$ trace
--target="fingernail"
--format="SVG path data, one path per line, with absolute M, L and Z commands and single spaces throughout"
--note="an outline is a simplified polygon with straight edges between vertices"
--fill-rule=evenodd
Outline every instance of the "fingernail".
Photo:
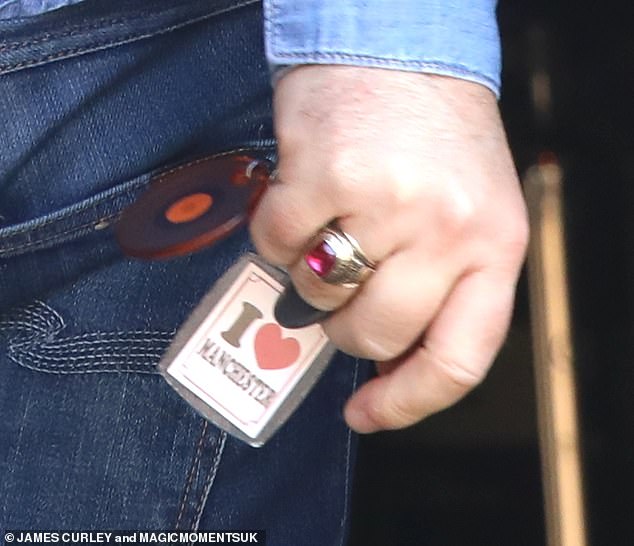
M 344 418 L 349 427 L 356 432 L 360 434 L 366 434 L 376 432 L 380 429 L 364 410 L 353 407 L 346 407 L 344 411 Z
M 323 320 L 329 316 L 330 312 L 321 310 L 314 307 L 309 304 L 299 296 L 292 283 L 285 290 L 277 300 L 274 311 L 275 318 L 280 325 L 286 328 L 300 328 L 314 324 Z

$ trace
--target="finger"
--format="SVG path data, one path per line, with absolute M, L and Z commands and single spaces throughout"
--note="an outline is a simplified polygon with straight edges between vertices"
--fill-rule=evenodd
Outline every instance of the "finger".
M 288 265 L 295 262 L 318 231 L 340 212 L 319 185 L 306 176 L 299 176 L 294 179 L 286 179 L 286 171 L 281 171 L 276 181 L 265 192 L 250 222 L 251 237 L 259 253 L 270 262 L 277 265 Z
M 365 283 L 352 300 L 323 324 L 326 333 L 339 348 L 350 354 L 379 361 L 390 360 L 402 354 L 418 340 L 428 324 L 436 314 L 455 281 L 451 274 L 451 268 L 448 260 L 427 258 L 420 249 L 409 249 L 391 256 L 385 260 L 374 275 Z
M 398 252 L 406 237 L 406 231 L 389 219 L 382 221 L 375 217 L 375 212 L 370 210 L 360 211 L 355 209 L 351 216 L 337 218 L 337 225 L 339 229 L 356 241 L 365 259 L 374 264 L 375 271 L 371 274 L 370 279 L 376 277 L 377 273 L 385 268 L 385 260 L 391 260 L 394 253 Z M 367 282 L 360 286 L 351 287 L 328 283 L 318 276 L 312 268 L 307 264 L 306 255 L 313 250 L 312 246 L 317 241 L 313 240 L 305 249 L 303 254 L 289 267 L 289 275 L 299 295 L 312 306 L 324 310 L 331 310 L 338 309 L 360 291 L 367 291 Z
M 345 407 L 345 418 L 351 428 L 362 433 L 405 427 L 449 406 L 460 399 L 484 378 L 505 336 L 510 319 L 515 288 L 514 275 L 507 272 L 476 271 L 462 278 L 457 284 L 426 332 L 422 345 L 402 358 L 392 372 L 371 380 L 352 396 Z

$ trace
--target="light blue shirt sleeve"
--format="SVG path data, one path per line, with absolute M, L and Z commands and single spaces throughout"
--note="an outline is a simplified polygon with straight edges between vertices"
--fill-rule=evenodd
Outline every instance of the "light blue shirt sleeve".
M 496 0 L 264 0 L 266 54 L 272 69 L 299 64 L 340 64 L 397 69 L 446 75 L 477 82 L 486 86 L 499 96 L 501 60 L 500 45 L 496 17 Z

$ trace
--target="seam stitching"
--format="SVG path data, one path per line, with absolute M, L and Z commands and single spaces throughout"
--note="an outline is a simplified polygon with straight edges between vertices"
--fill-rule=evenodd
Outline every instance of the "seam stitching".
M 56 242 L 61 239 L 64 239 L 73 234 L 76 234 L 96 224 L 94 219 L 89 222 L 68 229 L 51 236 L 41 239 L 17 245 L 0 246 L 0 256 L 10 254 L 14 252 L 20 252 L 26 249 L 34 250 L 41 246 L 45 246 Z M 101 221 L 109 221 L 118 216 L 120 214 L 118 213 L 101 218 Z
M 89 221 L 41 239 L 20 244 L 11 243 L 11 239 L 35 232 L 53 223 L 64 220 L 76 214 L 80 214 L 87 211 L 91 207 L 95 207 L 124 196 L 126 192 L 132 192 L 143 186 L 159 182 L 168 176 L 186 168 L 209 161 L 237 153 L 267 150 L 273 149 L 275 146 L 264 146 L 259 148 L 251 147 L 242 147 L 236 148 L 191 161 L 160 173 L 136 184 L 111 197 L 105 197 L 81 210 L 70 212 L 59 217 L 49 219 L 31 229 L 27 229 L 13 233 L 7 236 L 8 241 L 0 245 L 0 257 L 27 250 L 33 250 L 53 244 L 70 236 L 94 226 L 96 222 L 109 222 L 120 215 L 120 211 L 104 216 L 100 216 Z
M 57 39 L 72 36 L 82 32 L 98 29 L 108 25 L 114 25 L 120 23 L 141 19 L 141 16 L 133 16 L 129 18 L 124 17 L 109 19 L 103 19 L 88 25 L 83 25 L 79 24 L 71 27 L 66 31 L 55 33 L 44 33 L 42 37 L 31 40 L 26 40 L 0 43 L 0 52 L 4 52 L 14 50 L 24 46 L 28 46 L 35 45 L 51 41 Z
M 227 433 L 222 430 L 213 457 L 213 462 L 204 485 L 203 490 L 196 512 L 192 531 L 197 531 L 199 527 L 205 505 L 206 505 L 208 497 L 213 486 L 224 450 Z
M 203 426 L 196 449 L 195 456 L 189 471 L 185 489 L 181 503 L 175 527 L 178 530 L 182 519 L 193 481 L 194 473 L 197 472 L 202 451 L 202 446 L 208 425 L 207 421 L 203 419 Z
M 109 372 L 121 372 L 156 373 L 156 363 L 161 357 L 173 336 L 174 332 L 143 330 L 86 333 L 77 336 L 59 339 L 54 338 L 67 326 L 60 314 L 42 301 L 36 299 L 36 302 L 14 311 L 13 315 L 0 316 L 0 334 L 8 338 L 8 356 L 10 360 L 23 367 L 44 373 L 61 374 Z M 141 363 L 134 359 L 144 359 Z
M 146 174 L 138 178 L 121 184 L 105 191 L 106 195 L 98 195 L 68 206 L 58 211 L 51 213 L 54 217 L 47 219 L 33 226 L 26 226 L 7 235 L 6 238 L 11 238 L 17 235 L 21 235 L 31 232 L 48 225 L 82 213 L 87 212 L 100 206 L 110 203 L 119 199 L 129 199 L 131 194 L 149 183 L 149 178 Z M 107 220 L 107 218 L 100 217 L 99 220 Z M 96 198 L 95 202 L 91 200 Z M 15 229 L 10 227 L 9 229 Z
M 348 428 L 347 435 L 347 443 L 345 459 L 345 471 L 344 496 L 343 511 L 341 521 L 341 526 L 342 530 L 341 537 L 340 546 L 343 546 L 343 542 L 346 534 L 344 531 L 348 513 L 349 495 L 350 463 L 352 432 L 350 428 Z M 359 363 L 359 359 L 355 357 L 355 364 L 352 385 L 351 394 L 356 388 L 358 377 Z
M 240 147 L 215 154 L 194 160 L 181 165 L 179 165 L 166 171 L 160 173 L 155 177 L 152 178 L 149 183 L 159 182 L 165 178 L 186 168 L 207 162 L 213 160 L 237 153 L 240 153 L 259 150 L 258 148 L 250 147 Z M 260 149 L 266 149 L 271 148 L 269 145 Z
M 237 4 L 225 7 L 216 11 L 163 27 L 151 32 L 136 34 L 130 34 L 101 42 L 97 42 L 90 45 L 62 50 L 56 53 L 36 59 L 10 64 L 0 65 L 0 73 L 13 71 L 38 65 L 64 58 L 86 53 L 94 52 L 108 48 L 148 38 L 162 34 L 224 14 L 257 2 L 259 0 L 246 0 Z
M 317 51 L 303 52 L 285 52 L 275 51 L 274 56 L 281 59 L 297 59 L 309 61 L 322 60 L 342 60 L 370 62 L 377 66 L 400 68 L 414 67 L 420 69 L 446 69 L 464 76 L 471 76 L 487 82 L 497 89 L 500 84 L 490 77 L 484 74 L 470 70 L 460 65 L 438 61 L 425 61 L 396 59 L 388 57 L 380 57 L 369 55 L 357 54 L 353 54 L 342 52 L 321 52 Z

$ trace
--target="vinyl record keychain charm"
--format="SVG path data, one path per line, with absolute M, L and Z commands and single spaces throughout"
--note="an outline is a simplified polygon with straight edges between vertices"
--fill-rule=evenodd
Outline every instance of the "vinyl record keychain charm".
M 135 202 L 124 210 L 115 226 L 115 235 L 122 251 L 129 256 L 145 259 L 163 259 L 192 253 L 211 245 L 225 237 L 245 223 L 266 187 L 273 166 L 268 160 L 255 158 L 243 153 L 232 153 L 215 155 L 182 165 L 158 175 L 150 181 L 148 188 Z
M 197 411 L 216 425 L 253 446 L 262 446 L 294 411 L 326 367 L 336 349 L 318 323 L 291 329 L 283 328 L 275 318 L 275 308 L 280 296 L 290 284 L 289 277 L 254 254 L 247 254 L 239 259 L 213 286 L 179 330 L 159 365 L 159 371 L 168 383 Z M 243 152 L 217 155 L 188 163 L 160 174 L 151 180 L 148 189 L 124 211 L 115 227 L 115 233 L 121 249 L 130 256 L 145 259 L 160 259 L 189 254 L 210 246 L 224 238 L 246 222 L 270 180 L 273 165 L 269 161 L 252 157 Z

